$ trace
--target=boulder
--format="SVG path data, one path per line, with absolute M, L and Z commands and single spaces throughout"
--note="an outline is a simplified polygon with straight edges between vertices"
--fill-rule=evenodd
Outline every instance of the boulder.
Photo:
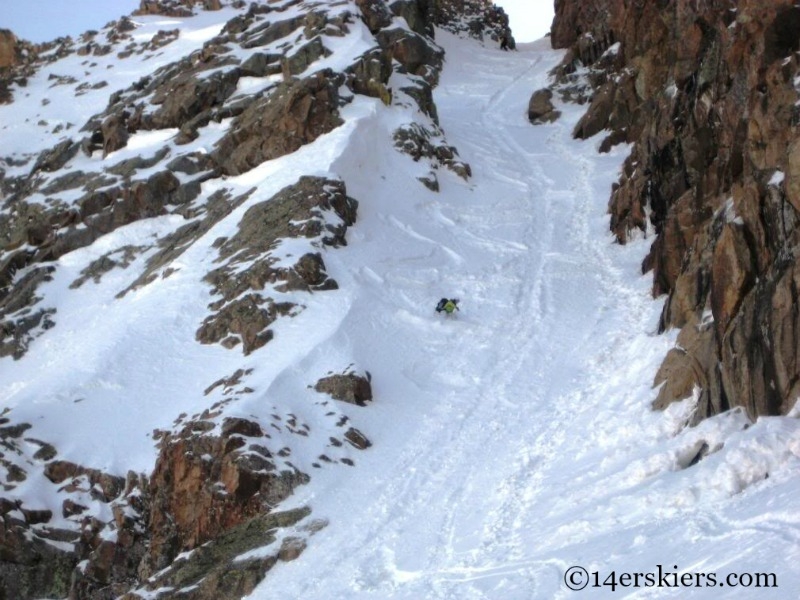
M 529 102 L 528 109 L 528 119 L 534 124 L 556 121 L 560 116 L 561 112 L 556 110 L 552 102 L 553 92 L 549 89 L 545 88 L 534 92 Z
M 336 374 L 324 377 L 317 381 L 314 388 L 317 392 L 328 394 L 336 400 L 342 401 L 360 406 L 366 406 L 366 403 L 373 399 L 370 377 L 361 376 L 354 373 L 344 373 L 342 374 Z

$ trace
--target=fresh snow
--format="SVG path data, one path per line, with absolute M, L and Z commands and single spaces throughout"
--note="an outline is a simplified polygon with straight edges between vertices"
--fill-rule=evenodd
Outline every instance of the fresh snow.
M 574 564 L 599 573 L 653 573 L 658 565 L 688 573 L 775 572 L 780 589 L 683 589 L 678 596 L 712 598 L 791 597 L 800 585 L 800 520 L 796 508 L 800 427 L 797 416 L 761 419 L 751 426 L 741 411 L 731 411 L 686 430 L 692 399 L 654 413 L 652 380 L 662 358 L 675 342 L 676 332 L 655 335 L 662 301 L 651 299 L 651 277 L 639 273 L 650 239 L 619 247 L 608 230 L 607 198 L 629 148 L 597 154 L 598 140 L 576 141 L 569 135 L 586 107 L 559 105 L 563 115 L 557 123 L 532 127 L 525 118 L 528 99 L 562 57 L 543 40 L 508 53 L 436 31 L 448 59 L 435 96 L 444 133 L 475 173 L 468 183 L 439 168 L 440 193 L 431 192 L 416 180 L 430 170 L 392 148 L 392 132 L 403 123 L 428 120 L 396 94 L 394 107 L 358 95 L 341 111 L 345 124 L 293 154 L 261 165 L 241 176 L 205 182 L 199 203 L 218 190 L 254 194 L 169 266 L 175 271 L 118 299 L 116 295 L 134 281 L 155 249 L 142 249 L 129 266 L 69 290 L 89 262 L 126 246 L 148 246 L 187 222 L 175 214 L 130 224 L 59 260 L 53 281 L 39 288 L 43 307 L 56 306 L 55 327 L 34 342 L 21 361 L 0 360 L 0 403 L 15 421 L 33 424 L 26 436 L 55 444 L 60 458 L 118 474 L 151 471 L 157 454 L 153 429 L 170 430 L 180 413 L 197 414 L 220 398 L 202 393 L 211 383 L 241 368 L 254 370 L 243 382 L 256 391 L 227 406 L 225 415 L 261 419 L 292 414 L 312 429 L 308 438 L 291 437 L 292 463 L 312 477 L 283 507 L 310 505 L 313 517 L 329 521 L 297 561 L 277 565 L 250 598 L 347 599 L 482 599 L 676 597 L 675 589 L 590 589 L 573 593 L 562 584 L 565 571 Z M 328 271 L 340 284 L 339 291 L 281 296 L 305 307 L 297 317 L 275 322 L 275 340 L 251 355 L 195 342 L 195 331 L 209 313 L 210 286 L 202 281 L 217 257 L 214 240 L 234 234 L 245 211 L 306 174 L 340 177 L 359 204 L 358 222 L 348 231 L 348 247 L 323 252 Z M 49 127 L 69 122 L 78 127 L 104 108 L 108 93 L 201 46 L 233 13 L 222 11 L 185 20 L 137 19 L 142 42 L 161 29 L 180 27 L 182 37 L 165 48 L 123 61 L 93 56 L 110 87 L 75 99 L 73 85 L 50 87 L 49 72 L 81 79 L 85 58 L 70 56 L 33 76 L 14 104 L 0 108 L 0 133 L 7 155 L 35 154 L 54 143 Z M 312 465 L 336 431 L 318 394 L 307 387 L 329 371 L 341 372 L 351 366 L 372 373 L 375 402 L 365 408 L 341 408 L 375 445 L 365 452 L 344 449 L 357 466 Z M 77 156 L 69 167 L 92 171 L 137 153 L 209 151 L 230 124 L 210 124 L 192 144 L 174 147 L 171 131 L 136 134 L 113 158 Z M 342 68 L 370 44 L 364 28 L 355 23 L 334 53 L 310 68 Z M 15 490 L 27 503 L 61 514 L 59 497 L 42 477 L 30 477 Z M 441 296 L 460 297 L 462 311 L 445 319 L 432 310 Z M 285 240 L 275 252 L 278 259 L 308 251 L 297 240 Z M 245 80 L 240 93 L 259 91 L 259 82 Z M 28 172 L 30 165 L 7 168 L 9 175 Z M 710 455 L 691 465 L 705 443 Z
M 651 411 L 653 375 L 676 335 L 655 335 L 662 302 L 650 298 L 651 277 L 638 274 L 649 240 L 619 247 L 608 232 L 607 199 L 627 148 L 598 156 L 596 140 L 574 141 L 569 134 L 584 108 L 559 105 L 565 116 L 555 124 L 531 127 L 524 116 L 528 98 L 562 56 L 540 41 L 507 54 L 437 31 L 437 41 L 447 50 L 447 65 L 435 95 L 444 131 L 476 173 L 469 184 L 444 174 L 439 195 L 411 187 L 397 157 L 378 151 L 381 114 L 366 120 L 351 141 L 351 151 L 334 165 L 361 204 L 359 222 L 350 234 L 351 246 L 332 257 L 350 295 L 348 311 L 335 335 L 316 351 L 327 356 L 346 344 L 373 375 L 378 399 L 361 421 L 375 444 L 352 471 L 315 473 L 311 485 L 299 489 L 289 505 L 311 504 L 315 515 L 330 521 L 298 561 L 278 565 L 250 598 L 355 599 L 511 599 L 587 597 L 676 598 L 676 590 L 663 588 L 567 590 L 561 578 L 573 564 L 605 575 L 663 570 L 688 573 L 776 572 L 779 589 L 762 593 L 791 598 L 800 580 L 800 521 L 795 512 L 800 431 L 795 418 L 764 418 L 746 430 L 747 418 L 736 410 L 685 430 L 693 401 L 676 404 L 663 414 Z M 680 597 L 755 598 L 753 588 L 682 589 Z M 463 311 L 454 319 L 440 319 L 431 309 L 442 295 L 461 297 Z M 686 468 L 705 442 L 713 453 L 692 468 Z

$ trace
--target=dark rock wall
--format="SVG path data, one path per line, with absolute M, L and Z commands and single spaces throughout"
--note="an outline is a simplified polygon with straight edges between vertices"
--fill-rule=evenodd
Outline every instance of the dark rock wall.
M 434 25 L 481 38 L 510 35 L 505 13 L 485 0 L 357 0 L 357 13 L 337 3 L 310 5 L 304 14 L 284 14 L 298 2 L 234 2 L 225 3 L 242 10 L 196 52 L 176 59 L 109 96 L 107 108 L 39 154 L 0 158 L 1 165 L 30 166 L 25 175 L 8 176 L 0 167 L 0 360 L 23 357 L 32 341 L 58 326 L 58 315 L 38 291 L 58 267 L 57 259 L 129 223 L 168 214 L 181 215 L 187 222 L 159 240 L 118 248 L 89 263 L 71 288 L 99 281 L 110 269 L 128 268 L 138 255 L 153 249 L 144 269 L 118 297 L 172 273 L 171 262 L 258 190 L 235 196 L 225 188 L 206 196 L 200 184 L 249 171 L 266 160 L 289 154 L 343 124 L 339 111 L 357 93 L 380 99 L 385 105 L 416 105 L 428 118 L 406 124 L 393 135 L 396 149 L 431 165 L 431 176 L 421 182 L 432 189 L 438 185 L 434 169 L 444 166 L 466 179 L 471 172 L 439 130 L 433 93 L 445 56 L 433 39 Z M 169 431 L 154 431 L 160 452 L 151 474 L 112 475 L 57 458 L 58 449 L 23 435 L 30 426 L 0 412 L 0 600 L 68 596 L 71 600 L 158 599 L 227 600 L 248 595 L 276 562 L 294 560 L 324 523 L 308 518 L 308 508 L 278 513 L 276 506 L 311 477 L 292 465 L 287 436 L 307 437 L 312 429 L 292 414 L 271 414 L 271 423 L 224 417 L 224 407 L 237 396 L 255 391 L 241 382 L 250 373 L 240 370 L 206 389 L 220 399 L 199 415 L 177 417 Z M 322 250 L 346 244 L 345 232 L 356 220 L 358 202 L 348 196 L 342 181 L 305 177 L 247 209 L 235 236 L 214 241 L 220 255 L 205 279 L 212 294 L 209 317 L 198 327 L 196 340 L 254 353 L 274 337 L 270 324 L 279 317 L 296 317 L 304 306 L 271 298 L 287 291 L 324 292 L 339 288 L 326 271 Z M 135 42 L 130 33 L 136 25 L 124 17 L 99 32 L 84 34 L 78 42 L 66 37 L 35 48 L 0 29 L 0 102 L 15 102 L 13 94 L 35 70 L 66 56 L 116 53 L 119 60 L 164 48 L 180 36 L 179 30 L 158 32 L 150 41 Z M 355 466 L 348 449 L 366 450 L 372 443 L 335 404 L 365 406 L 373 400 L 370 379 L 348 372 L 319 379 L 320 405 L 340 434 L 329 437 L 311 468 L 339 464 Z M 312 62 L 330 54 L 323 40 L 344 35 L 358 18 L 375 34 L 375 46 L 342 71 L 306 72 Z M 126 147 L 132 134 L 166 128 L 179 128 L 174 144 L 91 171 L 75 170 L 72 163 L 79 153 L 109 155 Z M 54 513 L 18 499 L 17 483 L 38 477 L 61 502 L 63 529 L 53 529 Z M 222 6 L 218 0 L 142 0 L 138 13 L 181 17 Z M 233 121 L 210 153 L 182 151 L 210 122 Z M 307 238 L 310 249 L 289 266 L 271 255 L 278 238 Z M 282 73 L 284 81 L 242 98 L 233 94 L 241 77 L 270 77 Z M 278 528 L 292 526 L 292 533 L 259 559 L 234 561 L 241 553 L 276 542 Z M 388 87 L 392 74 L 410 75 L 396 90 Z M 80 85 L 70 78 L 59 78 L 57 85 Z M 242 61 L 232 53 L 236 47 L 249 55 Z M 285 37 L 279 52 L 266 49 Z M 47 197 L 43 203 L 30 201 L 37 193 Z M 29 446 L 42 448 L 29 457 Z M 76 192 L 77 200 L 60 200 Z
M 632 2 L 623 0 L 556 0 L 552 46 L 569 50 L 558 72 L 563 79 L 582 65 L 593 66 L 591 105 L 575 131 L 576 137 L 588 137 L 606 129 L 602 149 L 619 142 L 635 143 L 610 200 L 611 228 L 621 244 L 644 233 L 655 236 L 642 270 L 653 272 L 653 295 L 667 294 L 660 330 L 681 327 L 677 346 L 668 356 L 655 382 L 663 385 L 655 405 L 661 407 L 701 389 L 695 421 L 735 406 L 744 406 L 751 416 L 785 414 L 800 394 L 800 329 L 798 325 L 798 254 L 800 206 L 800 148 L 797 76 L 800 69 L 800 10 L 792 0 L 693 0 Z

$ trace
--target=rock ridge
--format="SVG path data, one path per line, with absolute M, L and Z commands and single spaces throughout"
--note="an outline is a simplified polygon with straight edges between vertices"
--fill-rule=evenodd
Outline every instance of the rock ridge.
M 586 139 L 602 132 L 601 151 L 617 143 L 634 144 L 610 199 L 611 228 L 620 244 L 642 235 L 654 240 L 642 269 L 653 273 L 653 295 L 667 295 L 659 329 L 680 328 L 676 347 L 667 356 L 655 382 L 660 387 L 656 408 L 692 396 L 697 404 L 693 422 L 735 407 L 743 407 L 751 417 L 787 414 L 800 396 L 798 273 L 800 147 L 798 97 L 800 10 L 790 0 L 728 2 L 724 0 L 626 3 L 621 0 L 557 1 L 552 33 L 553 47 L 568 49 L 552 91 L 589 105 L 573 135 Z

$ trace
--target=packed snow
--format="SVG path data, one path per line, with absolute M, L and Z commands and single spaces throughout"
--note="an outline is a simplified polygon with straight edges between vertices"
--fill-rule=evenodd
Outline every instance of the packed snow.
M 225 415 L 267 418 L 271 413 L 294 414 L 314 432 L 297 446 L 291 462 L 312 476 L 281 508 L 310 505 L 314 517 L 329 521 L 298 560 L 276 566 L 250 598 L 503 600 L 577 597 L 640 598 L 790 598 L 800 586 L 800 518 L 795 507 L 800 485 L 800 422 L 795 415 L 752 422 L 736 410 L 686 429 L 693 399 L 653 412 L 653 376 L 677 334 L 655 334 L 662 301 L 651 298 L 651 277 L 639 273 L 650 239 L 619 247 L 608 230 L 607 200 L 628 147 L 597 154 L 598 140 L 574 141 L 570 133 L 586 107 L 559 104 L 560 121 L 534 127 L 525 118 L 528 99 L 562 57 L 544 39 L 510 52 L 436 31 L 448 57 L 435 97 L 443 130 L 474 173 L 468 182 L 439 168 L 439 194 L 416 181 L 430 169 L 392 148 L 392 134 L 400 124 L 427 118 L 408 107 L 358 96 L 341 111 L 345 124 L 289 156 L 270 161 L 240 176 L 203 184 L 203 198 L 224 187 L 240 194 L 255 186 L 254 194 L 170 265 L 175 272 L 117 298 L 141 271 L 153 248 L 141 251 L 127 269 L 116 269 L 75 289 L 68 288 L 90 261 L 128 246 L 147 246 L 186 221 L 172 214 L 128 225 L 59 260 L 53 281 L 40 288 L 44 305 L 57 307 L 56 326 L 34 342 L 21 361 L 0 360 L 0 407 L 10 407 L 15 421 L 31 422 L 30 436 L 55 444 L 61 458 L 118 474 L 151 471 L 157 454 L 152 430 L 170 429 L 178 414 L 202 412 L 215 398 L 203 395 L 209 384 L 239 368 L 254 369 L 246 383 L 256 391 L 231 405 Z M 306 308 L 295 318 L 275 322 L 275 340 L 251 356 L 195 342 L 195 331 L 208 313 L 209 287 L 202 279 L 217 258 L 213 240 L 234 234 L 244 211 L 307 173 L 342 178 L 359 205 L 358 222 L 348 232 L 348 246 L 324 253 L 328 272 L 341 289 L 294 299 Z M 312 467 L 332 428 L 308 386 L 329 371 L 340 372 L 352 365 L 371 373 L 376 402 L 350 411 L 351 421 L 374 442 L 370 450 L 350 453 L 355 466 Z M 45 107 L 19 100 L 0 112 L 0 135 L 8 153 L 33 154 L 53 143 L 37 122 L 81 124 L 105 107 L 102 94 L 87 94 L 79 103 L 63 85 L 48 92 L 54 102 Z M 680 574 L 775 573 L 777 589 L 730 587 L 591 587 L 574 593 L 564 583 L 571 567 L 582 567 L 604 582 L 610 573 L 658 573 L 659 568 Z M 175 46 L 111 69 L 98 58 L 114 90 L 213 36 L 230 15 L 203 12 L 197 18 L 169 24 L 183 30 Z M 368 43 L 363 29 L 355 25 L 336 53 L 311 68 L 346 65 Z M 136 134 L 114 160 L 133 154 L 151 155 L 175 132 Z M 59 513 L 59 499 L 36 477 L 19 486 L 20 496 Z M 211 124 L 183 151 L 210 149 L 228 124 Z M 461 298 L 461 311 L 447 318 L 432 310 L 441 296 Z M 60 76 L 81 72 L 77 57 L 56 63 Z M 49 85 L 47 68 L 29 82 L 30 96 Z M 152 33 L 166 26 L 155 17 L 141 19 L 141 31 Z M 103 161 L 97 156 L 76 158 L 78 169 Z M 258 83 L 241 81 L 243 94 Z

